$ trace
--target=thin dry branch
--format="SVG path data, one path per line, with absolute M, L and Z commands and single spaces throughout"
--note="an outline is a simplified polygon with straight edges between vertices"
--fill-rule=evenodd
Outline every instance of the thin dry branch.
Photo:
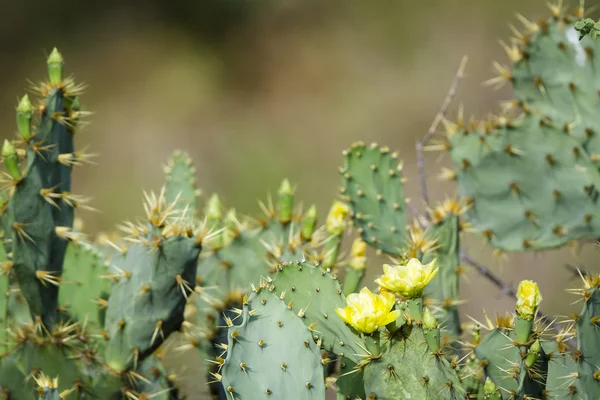
M 468 57 L 465 55 L 462 60 L 460 65 L 445 99 L 441 107 L 435 117 L 428 131 L 422 139 L 416 143 L 417 162 L 418 172 L 421 189 L 421 195 L 426 205 L 429 205 L 429 195 L 426 181 L 425 168 L 425 160 L 423 154 L 423 149 L 435 134 L 440 124 L 446 116 L 450 105 L 457 93 L 459 85 L 464 76 Z

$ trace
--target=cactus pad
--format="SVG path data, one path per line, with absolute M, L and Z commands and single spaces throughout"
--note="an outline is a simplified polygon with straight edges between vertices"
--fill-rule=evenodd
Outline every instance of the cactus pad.
M 167 238 L 157 236 L 149 240 L 160 240 L 160 247 L 155 247 L 137 244 L 128 249 L 122 260 L 114 259 L 113 262 L 123 275 L 113 289 L 108 302 L 105 325 L 110 337 L 107 349 L 106 360 L 110 367 L 117 370 L 128 369 L 150 354 L 173 332 L 178 329 L 183 321 L 183 314 L 187 297 L 192 291 L 190 286 L 195 282 L 197 259 L 200 249 L 194 239 L 181 236 L 174 236 Z
M 442 326 L 442 344 L 451 344 L 460 338 L 461 329 L 458 305 L 459 274 L 458 270 L 460 262 L 459 233 L 459 218 L 455 215 L 449 215 L 440 221 L 435 221 L 426 233 L 436 242 L 436 247 L 431 251 L 425 254 L 423 262 L 428 263 L 436 258 L 440 273 L 425 287 L 425 296 L 430 307 L 434 312 L 434 316 Z M 457 349 L 450 348 L 450 353 L 455 354 Z
M 448 138 L 446 145 L 452 159 L 458 167 L 456 175 L 461 195 L 469 200 L 471 208 L 467 215 L 474 228 L 483 234 L 494 246 L 506 251 L 524 251 L 558 247 L 574 239 L 600 236 L 600 228 L 598 199 L 600 184 L 600 137 L 596 131 L 599 121 L 596 65 L 600 46 L 587 38 L 579 42 L 570 17 L 560 16 L 561 10 L 553 8 L 553 17 L 536 24 L 529 23 L 529 32 L 517 37 L 518 46 L 506 48 L 513 63 L 512 73 L 500 66 L 501 76 L 496 81 L 510 81 L 514 87 L 516 99 L 509 105 L 521 114 L 516 117 L 500 117 L 484 122 L 447 124 Z
M 180 151 L 176 151 L 173 156 L 164 169 L 166 182 L 166 197 L 169 204 L 175 203 L 175 208 L 185 212 L 185 216 L 191 218 L 196 217 L 198 212 L 197 205 L 197 199 L 199 192 L 196 186 L 196 169 L 193 167 L 191 158 L 185 153 Z
M 295 262 L 280 265 L 277 272 L 272 281 L 272 289 L 278 295 L 301 317 L 303 323 L 313 332 L 314 340 L 320 342 L 322 348 L 338 355 L 346 357 L 356 363 L 361 362 L 361 355 L 365 355 L 363 340 L 335 314 L 335 308 L 342 308 L 347 305 L 339 283 L 336 278 L 318 266 L 305 262 Z
M 325 399 L 325 388 L 321 355 L 319 348 L 313 342 L 311 333 L 294 313 L 276 296 L 264 288 L 260 293 L 252 294 L 242 313 L 242 321 L 240 325 L 233 325 L 229 328 L 227 357 L 221 369 L 223 388 L 233 398 L 242 400 L 247 399 L 277 398 L 286 399 Z
M 354 224 L 358 229 L 364 241 L 388 254 L 397 255 L 405 244 L 406 208 L 401 167 L 398 163 L 396 154 L 376 145 L 367 146 L 362 143 L 355 143 L 351 148 L 344 152 L 344 166 L 342 170 L 343 182 L 343 193 L 353 212 L 352 217 Z
M 365 392 L 368 396 L 381 400 L 438 399 L 462 400 L 466 398 L 466 393 L 462 388 L 457 374 L 445 358 L 431 353 L 428 348 L 422 331 L 419 327 L 409 328 L 405 325 L 402 329 L 405 336 L 402 340 L 393 340 L 389 342 L 389 347 L 383 351 L 381 358 L 372 360 L 366 367 L 364 372 Z
M 110 270 L 106 265 L 101 253 L 88 243 L 82 242 L 78 244 L 72 242 L 68 245 L 65 257 L 64 268 L 59 298 L 59 305 L 73 321 L 86 321 L 98 327 L 102 327 L 104 322 L 103 318 L 107 300 L 112 288 L 111 283 L 107 278 L 110 274 Z

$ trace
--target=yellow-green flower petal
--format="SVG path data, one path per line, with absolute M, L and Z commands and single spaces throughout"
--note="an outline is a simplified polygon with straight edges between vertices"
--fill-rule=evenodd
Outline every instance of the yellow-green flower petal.
M 434 259 L 431 263 L 424 265 L 417 259 L 413 258 L 408 261 L 406 265 L 398 265 L 394 266 L 386 264 L 383 265 L 384 274 L 375 281 L 380 287 L 392 292 L 396 292 L 409 299 L 420 297 L 425 287 L 437 274 L 439 269 L 435 266 L 436 260 Z
M 369 289 L 365 287 L 358 293 L 351 294 L 346 298 L 348 305 L 343 308 L 336 308 L 335 311 L 340 318 L 358 331 L 369 334 L 395 320 L 400 316 L 401 310 L 392 310 L 395 303 L 395 297 L 392 293 L 384 292 L 379 295 L 372 293 Z

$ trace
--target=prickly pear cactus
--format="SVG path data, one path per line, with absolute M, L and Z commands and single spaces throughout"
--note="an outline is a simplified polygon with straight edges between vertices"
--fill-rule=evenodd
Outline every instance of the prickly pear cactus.
M 452 177 L 456 179 L 461 193 L 471 206 L 466 216 L 476 230 L 483 234 L 493 246 L 506 251 L 524 251 L 558 247 L 574 239 L 600 236 L 600 222 L 597 217 L 599 206 L 598 201 L 600 150 L 600 140 L 596 131 L 599 124 L 596 83 L 598 79 L 595 67 L 600 49 L 598 43 L 586 38 L 580 42 L 574 28 L 575 16 L 563 14 L 563 6 L 551 6 L 552 16 L 537 24 L 525 21 L 525 32 L 517 35 L 514 47 L 505 46 L 512 63 L 512 68 L 498 67 L 501 75 L 491 83 L 511 82 L 516 98 L 508 104 L 508 109 L 517 113 L 516 118 L 507 114 L 487 121 L 447 123 L 447 139 L 445 146 L 457 167 Z
M 319 348 L 312 339 L 312 333 L 304 326 L 299 318 L 287 307 L 285 303 L 265 287 L 257 288 L 257 293 L 253 293 L 241 312 L 242 323 L 238 325 L 231 323 L 228 332 L 227 357 L 223 362 L 220 374 L 216 374 L 217 379 L 221 379 L 226 392 L 233 398 L 246 399 L 254 399 L 264 397 L 299 399 L 325 399 L 325 386 L 323 377 L 321 353 Z

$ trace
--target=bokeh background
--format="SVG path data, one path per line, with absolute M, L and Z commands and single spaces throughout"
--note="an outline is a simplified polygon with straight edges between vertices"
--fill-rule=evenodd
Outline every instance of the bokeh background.
M 342 162 L 341 151 L 355 140 L 376 141 L 398 151 L 405 162 L 408 192 L 414 206 L 422 210 L 415 161 L 415 142 L 426 132 L 444 98 L 462 57 L 469 55 L 468 71 L 450 112 L 454 115 L 461 101 L 467 114 L 482 117 L 499 109 L 498 102 L 511 97 L 510 88 L 494 91 L 481 83 L 494 75 L 491 62 L 508 60 L 497 41 L 510 35 L 509 22 L 518 25 L 514 14 L 518 12 L 535 20 L 548 14 L 544 0 L 383 0 L 375 1 L 353 0 L 112 0 L 4 1 L 0 15 L 0 133 L 5 137 L 13 136 L 16 99 L 28 88 L 27 79 L 36 81 L 45 77 L 45 58 L 55 45 L 63 52 L 67 70 L 89 85 L 83 104 L 92 113 L 90 124 L 76 140 L 79 147 L 87 146 L 98 155 L 96 166 L 86 166 L 75 170 L 75 191 L 94 197 L 93 204 L 101 213 L 84 212 L 85 230 L 91 233 L 112 229 L 119 221 L 141 215 L 142 190 L 158 190 L 163 182 L 162 166 L 176 148 L 189 152 L 198 169 L 198 183 L 206 195 L 217 191 L 226 204 L 243 213 L 258 213 L 256 200 L 275 190 L 285 176 L 298 185 L 297 195 L 305 204 L 316 203 L 323 219 L 340 183 L 337 168 Z M 566 262 L 592 269 L 599 250 L 592 245 L 578 249 L 511 255 L 500 265 L 477 237 L 466 237 L 465 248 L 474 257 L 515 285 L 521 279 L 537 279 L 545 296 L 543 310 L 562 316 L 578 309 L 563 289 L 577 284 L 563 267 Z M 462 287 L 463 309 L 474 317 L 512 309 L 514 302 L 467 267 Z M 439 152 L 427 154 L 427 170 L 432 198 L 439 200 L 454 193 L 454 187 L 436 182 L 435 175 L 447 161 Z M 203 387 L 192 359 L 175 365 L 191 398 L 199 398 Z M 379 274 L 380 262 L 373 258 L 370 275 Z

